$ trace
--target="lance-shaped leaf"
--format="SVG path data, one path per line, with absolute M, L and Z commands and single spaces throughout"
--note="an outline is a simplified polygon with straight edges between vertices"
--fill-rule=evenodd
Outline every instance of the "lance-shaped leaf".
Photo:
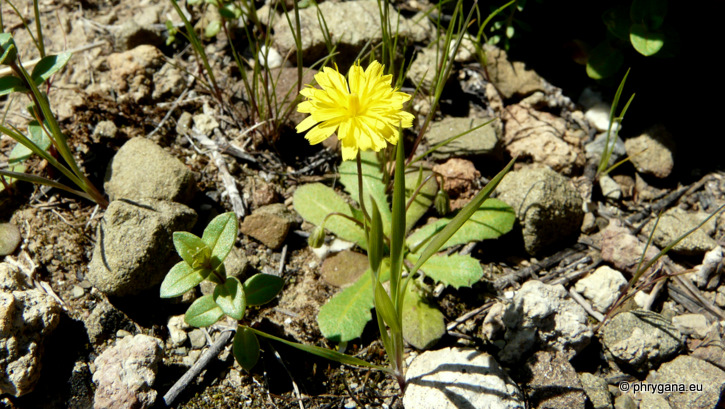
M 211 271 L 207 269 L 194 269 L 184 261 L 178 263 L 168 272 L 161 285 L 160 292 L 160 298 L 169 298 L 179 296 L 195 287 L 205 279 Z
M 334 296 L 324 305 L 320 309 L 317 317 L 317 321 L 323 336 L 333 341 L 340 342 L 346 342 L 360 337 L 366 324 L 373 318 L 370 310 L 374 307 L 373 290 L 373 279 L 371 271 L 367 270 L 357 281 Z M 382 262 L 380 279 L 382 283 L 389 279 L 390 260 L 386 258 Z
M 44 130 L 37 121 L 31 121 L 28 125 L 29 140 L 36 145 L 39 149 L 46 150 L 50 147 L 51 142 Z M 11 164 L 25 160 L 33 153 L 31 149 L 20 143 L 18 143 L 11 151 L 8 157 L 8 163 Z M 2 95 L 1 91 L 0 95 Z
M 342 239 L 353 242 L 362 248 L 367 248 L 365 234 L 361 226 L 345 217 L 334 214 L 325 220 L 330 213 L 337 213 L 355 219 L 355 212 L 333 189 L 318 183 L 313 183 L 298 187 L 294 194 L 294 209 L 307 221 L 320 227 L 324 220 L 324 227 Z
M 488 239 L 496 238 L 506 233 L 512 229 L 515 219 L 515 213 L 511 207 L 504 202 L 497 199 L 487 199 L 461 226 L 439 249 L 440 250 L 460 244 Z M 434 236 L 452 222 L 454 218 L 446 217 L 424 226 L 409 236 L 406 241 L 409 247 L 415 252 L 419 252 L 421 247 L 431 240 Z
M 233 353 L 236 360 L 244 370 L 250 371 L 258 361 L 260 354 L 259 342 L 254 332 L 247 327 L 239 326 L 235 335 L 233 342 Z
M 364 201 L 366 209 L 372 209 L 372 201 L 375 201 L 381 214 L 382 223 L 386 236 L 390 230 L 391 213 L 383 182 L 383 174 L 375 152 L 369 151 L 361 152 L 361 165 L 363 189 Z M 355 161 L 345 161 L 339 166 L 340 181 L 353 199 L 359 202 L 358 193 L 358 178 L 357 165 Z
M 11 75 L 0 77 L 0 97 L 14 92 L 24 92 L 28 91 L 24 85 L 21 79 Z
M 218 284 L 213 291 L 213 298 L 216 303 L 226 315 L 236 320 L 240 320 L 243 318 L 246 307 L 245 293 L 242 285 L 236 277 L 228 277 L 223 284 Z
M 186 312 L 185 315 L 185 322 L 189 325 L 196 327 L 204 327 L 209 326 L 217 322 L 224 314 L 224 313 L 214 300 L 213 295 L 204 295 L 193 302 Z
M 227 212 L 215 217 L 208 225 L 205 229 L 201 240 L 211 249 L 211 270 L 217 269 L 227 256 L 231 250 L 237 237 L 238 228 L 236 215 L 232 212 Z
M 247 279 L 244 284 L 244 289 L 247 305 L 251 306 L 262 305 L 272 300 L 281 290 L 284 285 L 284 280 L 280 277 L 269 274 L 259 273 Z

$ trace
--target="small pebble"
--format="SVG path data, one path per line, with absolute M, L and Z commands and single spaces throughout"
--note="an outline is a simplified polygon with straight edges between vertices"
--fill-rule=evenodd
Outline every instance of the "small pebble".
M 205 335 L 201 329 L 193 329 L 188 335 L 192 348 L 193 349 L 200 349 L 206 345 L 206 339 Z
M 71 293 L 71 298 L 73 299 L 77 299 L 82 297 L 85 293 L 84 289 L 78 285 L 74 285 L 72 288 Z

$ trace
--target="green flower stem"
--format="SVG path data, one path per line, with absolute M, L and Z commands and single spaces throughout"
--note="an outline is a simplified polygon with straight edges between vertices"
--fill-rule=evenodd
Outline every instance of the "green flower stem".
M 357 169 L 358 183 L 358 194 L 359 202 L 365 221 L 365 226 L 367 226 L 371 219 L 367 211 L 364 203 L 363 186 L 362 166 L 361 161 L 361 152 L 358 150 L 356 158 Z M 368 227 L 364 227 L 366 231 L 367 235 L 367 228 Z

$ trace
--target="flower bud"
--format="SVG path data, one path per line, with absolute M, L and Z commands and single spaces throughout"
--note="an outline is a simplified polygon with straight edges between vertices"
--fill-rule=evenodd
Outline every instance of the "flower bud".
M 317 248 L 321 247 L 324 243 L 325 237 L 325 233 L 324 229 L 320 226 L 316 226 L 310 234 L 308 238 L 308 245 L 313 248 Z
M 449 213 L 451 209 L 450 208 L 450 199 L 447 193 L 443 189 L 439 189 L 436 195 L 434 200 L 434 204 L 435 208 L 439 215 L 443 216 Z

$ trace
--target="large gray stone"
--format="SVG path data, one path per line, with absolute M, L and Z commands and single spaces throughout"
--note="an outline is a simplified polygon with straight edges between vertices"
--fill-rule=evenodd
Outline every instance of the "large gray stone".
M 380 29 L 380 12 L 376 0 L 362 0 L 347 2 L 323 2 L 317 7 L 311 7 L 300 10 L 302 54 L 306 67 L 326 56 L 328 52 L 317 12 L 324 16 L 327 28 L 336 48 L 338 62 L 351 63 L 362 48 L 372 42 L 373 46 L 382 42 L 382 33 Z M 398 31 L 398 45 L 426 41 L 435 30 L 428 18 L 420 16 L 409 19 L 401 16 Z M 275 45 L 281 55 L 295 54 L 296 46 L 292 31 L 286 17 L 277 17 L 273 25 Z M 395 25 L 399 15 L 391 8 L 390 17 Z
M 532 255 L 545 251 L 553 245 L 560 245 L 562 241 L 570 239 L 578 234 L 584 217 L 584 212 L 582 206 L 583 201 L 580 195 L 567 178 L 560 175 L 547 167 L 536 167 L 532 166 L 508 173 L 497 187 L 498 197 L 514 209 L 522 229 L 525 250 Z
M 403 399 L 403 404 L 405 408 L 426 409 L 486 408 L 511 409 L 525 407 L 523 396 L 518 388 L 491 355 L 469 348 L 446 348 L 441 350 L 425 352 L 414 359 L 406 373 L 407 386 Z
M 579 374 L 579 378 L 588 399 L 591 402 L 593 409 L 612 409 L 613 407 L 611 397 L 608 388 L 608 384 L 606 380 L 592 374 L 585 372 Z
M 722 397 L 725 390 L 725 371 L 705 361 L 690 356 L 682 355 L 669 362 L 662 364 L 659 369 L 648 374 L 647 380 L 650 384 L 669 385 L 682 385 L 687 390 L 666 392 L 662 394 L 672 408 L 705 409 L 719 407 L 718 402 L 722 403 Z M 692 386 L 697 390 L 689 390 Z
M 614 357 L 618 362 L 626 364 L 638 370 L 650 369 L 674 355 L 683 345 L 682 334 L 665 318 L 655 312 L 640 310 L 621 313 L 606 322 L 601 332 L 601 340 L 603 345 Z
M 441 147 L 431 154 L 432 159 L 444 159 L 450 157 L 454 157 L 480 155 L 490 155 L 495 154 L 499 144 L 501 129 L 500 121 L 496 120 L 495 121 L 472 132 L 468 133 Z M 432 146 L 470 130 L 490 120 L 488 119 L 477 119 L 454 117 L 446 117 L 440 121 L 434 122 L 430 125 L 430 128 L 426 135 L 426 139 L 431 147 Z
M 193 174 L 188 167 L 150 140 L 139 137 L 129 140 L 121 147 L 114 157 L 107 171 L 105 189 L 111 201 L 119 199 L 153 199 L 174 201 L 187 204 L 193 197 L 196 187 Z
M 503 317 L 503 322 L 506 328 L 505 340 L 506 344 L 499 355 L 502 360 L 508 362 L 513 362 L 519 359 L 538 342 L 563 353 L 569 360 L 590 343 L 592 331 L 587 325 L 587 315 L 583 308 L 569 297 L 568 293 L 562 285 L 548 285 L 536 280 L 532 280 L 524 283 L 505 310 Z
M 56 327 L 60 318 L 61 308 L 53 298 L 42 291 L 27 288 L 19 273 L 10 265 L 4 263 L 0 265 L 0 281 L 3 285 L 3 290 L 0 294 L 0 394 L 7 394 L 18 397 L 26 394 L 32 391 L 41 374 L 41 360 L 44 348 L 44 340 Z
M 94 401 L 94 409 L 116 408 L 121 409 L 144 409 L 152 406 L 156 398 L 157 392 L 151 388 L 155 380 L 158 365 L 163 355 L 163 344 L 159 339 L 145 335 L 127 336 L 113 346 L 103 351 L 94 361 L 96 369 L 93 375 L 93 380 L 96 386 Z
M 197 216 L 193 210 L 184 205 L 172 202 L 145 199 L 136 201 L 118 200 L 111 202 L 98 228 L 97 239 L 87 278 L 95 287 L 107 294 L 115 296 L 133 295 L 159 284 L 167 272 L 179 259 L 173 256 L 174 250 L 172 238 L 173 231 L 188 231 L 194 226 Z

